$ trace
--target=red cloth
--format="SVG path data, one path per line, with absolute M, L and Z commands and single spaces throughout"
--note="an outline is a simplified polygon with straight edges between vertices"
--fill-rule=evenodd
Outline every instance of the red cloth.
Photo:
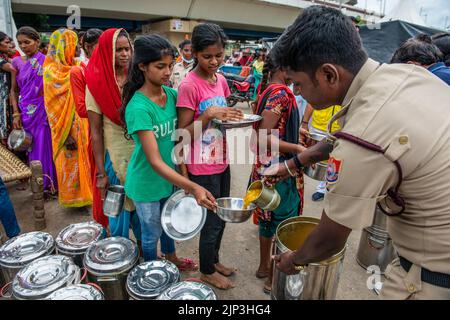
M 72 68 L 70 74 L 71 87 L 74 97 L 77 114 L 82 118 L 88 119 L 85 101 L 86 84 L 85 73 L 86 66 L 83 62 L 80 66 Z M 101 224 L 106 228 L 109 223 L 108 218 L 104 215 L 103 208 L 103 202 L 101 199 L 101 195 L 100 190 L 96 187 L 97 181 L 96 177 L 97 171 L 94 157 L 90 129 L 89 131 L 88 153 L 91 166 L 91 176 L 93 184 L 93 203 L 92 207 L 93 211 L 93 219 L 97 222 Z
M 122 29 L 108 29 L 99 37 L 98 45 L 94 51 L 85 72 L 87 86 L 92 95 L 99 106 L 103 114 L 107 117 L 114 123 L 118 125 L 122 125 L 122 123 L 119 110 L 122 104 L 120 91 L 116 80 L 114 63 L 113 58 L 115 54 L 115 33 Z
M 82 118 L 87 118 L 87 112 L 85 103 L 86 83 L 85 77 L 84 73 L 85 73 L 86 66 L 83 62 L 80 66 L 73 67 L 70 72 L 70 76 L 71 86 L 74 97 L 76 109 L 77 114 Z

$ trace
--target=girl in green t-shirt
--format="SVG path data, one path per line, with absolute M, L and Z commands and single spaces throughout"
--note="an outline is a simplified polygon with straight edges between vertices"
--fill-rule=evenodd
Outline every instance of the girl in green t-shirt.
M 128 132 L 135 142 L 135 149 L 128 165 L 127 176 L 125 187 L 126 194 L 135 203 L 142 230 L 142 248 L 145 261 L 157 260 L 157 242 L 162 234 L 165 239 L 161 244 L 163 253 L 182 270 L 191 270 L 198 267 L 190 260 L 170 259 L 176 257 L 174 241 L 164 236 L 160 220 L 162 206 L 166 200 L 172 193 L 174 184 L 194 196 L 199 204 L 210 210 L 215 210 L 215 199 L 209 191 L 179 174 L 174 169 L 174 165 L 171 159 L 171 153 L 174 146 L 171 136 L 176 127 L 176 91 L 163 85 L 169 81 L 174 59 L 174 49 L 167 39 L 158 35 L 140 36 L 135 42 L 133 61 L 126 85 L 124 87 L 122 116 Z

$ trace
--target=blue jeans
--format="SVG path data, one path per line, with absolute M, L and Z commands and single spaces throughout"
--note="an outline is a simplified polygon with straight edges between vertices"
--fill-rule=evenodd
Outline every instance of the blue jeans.
M 13 206 L 8 194 L 7 188 L 0 177 L 0 220 L 5 230 L 7 237 L 10 238 L 17 236 L 20 232 L 20 228 L 18 224 Z
M 151 202 L 135 202 L 136 210 L 141 226 L 141 235 L 143 256 L 145 261 L 157 260 L 157 245 L 159 238 L 161 241 L 161 249 L 162 253 L 167 254 L 175 253 L 175 244 L 174 240 L 168 237 L 166 233 L 162 230 L 161 221 L 161 210 L 167 198 L 159 201 Z

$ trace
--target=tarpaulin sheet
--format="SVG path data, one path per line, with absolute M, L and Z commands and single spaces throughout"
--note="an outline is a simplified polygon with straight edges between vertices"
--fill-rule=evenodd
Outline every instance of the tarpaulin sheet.
M 401 45 L 406 40 L 418 34 L 423 33 L 431 35 L 442 31 L 397 20 L 395 21 L 384 22 L 377 25 L 362 26 L 360 32 L 364 47 L 371 58 L 380 62 L 389 63 L 394 53 Z

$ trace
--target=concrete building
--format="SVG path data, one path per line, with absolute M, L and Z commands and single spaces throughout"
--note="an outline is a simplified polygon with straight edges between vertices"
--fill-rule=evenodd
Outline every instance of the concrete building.
M 316 4 L 321 4 L 341 8 L 349 15 L 365 17 L 376 16 L 376 12 L 367 12 L 362 9 L 354 7 L 355 0 L 326 1 L 312 0 L 215 0 L 103 0 L 77 0 L 75 3 L 79 6 L 81 17 L 81 29 L 87 29 L 93 27 L 105 28 L 112 27 L 123 27 L 130 31 L 149 33 L 154 32 L 163 33 L 174 43 L 178 43 L 183 39 L 189 37 L 194 26 L 199 22 L 208 21 L 220 24 L 231 39 L 256 39 L 278 35 L 293 21 L 304 8 Z M 29 14 L 39 14 L 48 16 L 48 23 L 50 30 L 66 25 L 67 18 L 74 12 L 67 9 L 74 4 L 73 0 L 12 0 L 12 7 L 17 25 L 20 26 L 29 23 Z

